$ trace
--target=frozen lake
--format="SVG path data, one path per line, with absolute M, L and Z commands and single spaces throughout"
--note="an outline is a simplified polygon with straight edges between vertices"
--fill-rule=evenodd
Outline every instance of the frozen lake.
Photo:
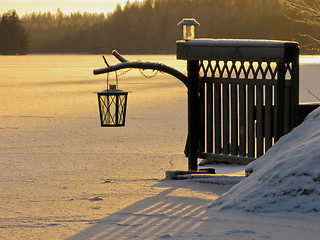
M 101 56 L 55 56 L 36 55 L 34 56 L 1 56 L 0 86 L 1 90 L 0 119 L 0 173 L 0 236 L 35 239 L 42 235 L 52 239 L 60 239 L 78 232 L 92 222 L 148 196 L 150 192 L 149 187 L 164 177 L 165 170 L 187 168 L 186 160 L 183 153 L 186 136 L 186 90 L 182 83 L 169 76 L 161 74 L 151 79 L 142 78 L 138 70 L 131 71 L 119 78 L 121 89 L 131 91 L 128 101 L 127 123 L 125 128 L 100 128 L 97 96 L 92 92 L 106 89 L 106 75 L 93 76 L 92 69 L 105 67 Z M 133 60 L 146 60 L 164 62 L 170 65 L 176 61 L 174 56 L 161 56 L 161 60 L 154 56 L 129 56 Z M 107 56 L 111 65 L 118 62 L 114 57 Z M 104 201 L 89 201 L 97 197 Z M 110 80 L 114 79 L 115 75 L 110 75 Z
M 136 202 L 161 192 L 170 186 L 156 186 L 166 170 L 187 170 L 187 161 L 183 153 L 187 132 L 187 123 L 186 90 L 183 84 L 172 77 L 160 73 L 150 79 L 142 77 L 138 70 L 132 70 L 119 77 L 120 89 L 132 91 L 129 95 L 126 128 L 101 128 L 98 117 L 97 96 L 92 92 L 102 90 L 106 87 L 105 75 L 93 76 L 92 69 L 105 67 L 100 55 L 31 55 L 29 56 L 1 56 L 0 73 L 1 102 L 0 107 L 0 199 L 0 238 L 24 239 L 61 239 L 69 237 L 85 229 L 99 220 Z M 300 74 L 300 102 L 318 101 L 308 90 L 320 98 L 320 87 L 318 79 L 320 74 L 320 58 L 304 56 L 301 59 Z M 130 60 L 161 62 L 185 72 L 187 62 L 175 60 L 175 56 L 125 56 Z M 211 201 L 223 193 L 210 194 L 210 189 L 205 189 L 205 198 Z M 110 64 L 114 64 L 118 61 L 111 56 L 106 56 Z M 114 74 L 110 74 L 110 80 L 114 79 Z M 154 75 L 151 71 L 145 75 Z M 189 194 L 194 195 L 194 191 Z

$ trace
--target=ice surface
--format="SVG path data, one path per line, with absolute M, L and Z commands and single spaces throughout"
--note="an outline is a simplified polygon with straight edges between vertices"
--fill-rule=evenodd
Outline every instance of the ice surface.
M 105 65 L 99 56 L 51 56 L 30 55 L 26 56 L 2 56 L 1 66 L 0 86 L 2 91 L 0 109 L 0 136 L 1 140 L 0 153 L 0 239 L 76 239 L 229 239 L 309 239 L 320 239 L 320 222 L 308 219 L 268 217 L 240 212 L 222 212 L 207 207 L 215 200 L 243 178 L 217 176 L 211 179 L 207 178 L 189 179 L 179 181 L 163 180 L 165 170 L 187 170 L 187 161 L 183 154 L 187 130 L 187 92 L 184 85 L 170 76 L 159 74 L 151 79 L 142 78 L 139 72 L 133 70 L 120 77 L 119 88 L 132 91 L 128 100 L 128 120 L 125 128 L 100 128 L 96 95 L 92 93 L 105 87 L 105 76 L 92 76 L 92 69 Z M 316 95 L 320 95 L 318 80 L 320 69 L 317 64 L 306 64 L 300 68 L 300 101 L 317 101 L 306 89 L 310 89 Z M 128 56 L 129 60 L 143 60 L 164 63 L 185 72 L 186 61 L 176 61 L 176 56 Z M 239 166 L 221 165 L 215 166 L 218 174 L 231 174 L 243 170 Z M 311 211 L 306 217 L 317 214 Z M 309 129 L 312 136 L 317 133 Z M 260 171 L 257 164 L 257 170 L 252 176 Z M 305 176 L 306 181 L 312 181 Z

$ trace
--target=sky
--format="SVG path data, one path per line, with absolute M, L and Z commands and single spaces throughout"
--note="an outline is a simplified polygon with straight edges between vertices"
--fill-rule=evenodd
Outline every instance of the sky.
M 115 8 L 119 2 L 123 7 L 127 0 L 0 0 L 0 15 L 9 11 L 10 10 L 15 9 L 20 17 L 27 13 L 38 12 L 49 12 L 55 13 L 59 7 L 63 13 L 69 14 L 71 12 L 75 12 L 80 11 L 81 13 L 86 12 L 95 12 L 102 13 L 112 12 Z M 135 0 L 130 0 L 131 3 Z

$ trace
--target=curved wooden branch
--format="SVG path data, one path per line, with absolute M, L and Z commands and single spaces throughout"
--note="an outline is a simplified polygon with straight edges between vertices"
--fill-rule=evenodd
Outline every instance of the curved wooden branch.
M 131 68 L 135 69 L 152 70 L 157 70 L 171 75 L 177 78 L 182 82 L 184 83 L 187 88 L 188 88 L 189 84 L 189 78 L 179 71 L 173 68 L 160 63 L 146 62 L 130 62 L 128 61 L 115 51 L 113 51 L 113 54 L 121 63 L 104 68 L 94 70 L 93 73 L 95 75 L 113 72 L 122 69 Z
M 130 62 L 128 60 L 123 57 L 115 50 L 113 50 L 112 53 L 120 62 Z

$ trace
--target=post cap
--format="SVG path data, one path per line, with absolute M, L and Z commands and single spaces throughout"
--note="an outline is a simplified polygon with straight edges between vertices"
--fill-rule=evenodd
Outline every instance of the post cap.
M 181 20 L 178 24 L 178 26 L 182 26 L 184 25 L 189 26 L 193 26 L 191 25 L 196 26 L 200 26 L 200 22 L 199 24 L 194 18 L 183 18 L 182 21 Z

